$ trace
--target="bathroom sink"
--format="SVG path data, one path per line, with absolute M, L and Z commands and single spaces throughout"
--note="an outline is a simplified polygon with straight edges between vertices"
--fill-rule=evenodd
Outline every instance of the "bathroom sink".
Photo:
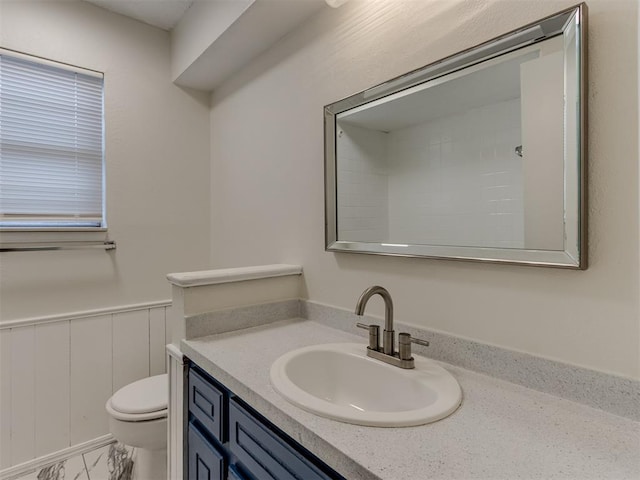
M 287 353 L 278 358 L 272 365 L 270 373 L 272 385 L 289 402 L 309 412 L 343 422 L 368 426 L 397 427 L 421 425 L 439 420 L 453 413 L 461 403 L 462 395 L 459 384 L 451 374 L 431 360 L 414 355 L 415 369 L 402 369 L 366 356 L 366 345 L 349 343 L 336 343 L 305 347 Z

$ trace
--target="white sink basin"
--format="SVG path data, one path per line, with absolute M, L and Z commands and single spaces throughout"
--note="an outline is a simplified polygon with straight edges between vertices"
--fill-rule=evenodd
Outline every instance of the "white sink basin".
M 461 403 L 462 397 L 460 386 L 450 373 L 432 361 L 415 355 L 415 369 L 402 369 L 366 356 L 366 346 L 362 344 L 337 343 L 306 347 L 289 352 L 277 359 L 271 367 L 270 375 L 273 386 L 283 397 L 296 406 L 315 414 L 348 423 L 371 426 L 396 427 L 421 425 L 439 420 L 453 413 Z

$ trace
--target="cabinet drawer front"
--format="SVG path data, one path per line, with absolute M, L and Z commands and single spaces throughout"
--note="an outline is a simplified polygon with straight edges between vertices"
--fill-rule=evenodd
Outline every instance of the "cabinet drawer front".
M 229 404 L 230 436 L 229 442 L 231 451 L 248 471 L 256 478 L 262 480 L 272 479 L 277 480 L 328 480 L 329 478 L 283 440 L 274 432 L 254 418 L 244 407 L 232 399 Z
M 222 443 L 227 440 L 224 438 L 225 408 L 225 394 L 214 386 L 206 379 L 201 376 L 196 370 L 191 369 L 189 373 L 189 411 L 209 432 L 214 437 Z
M 188 439 L 188 480 L 224 480 L 225 461 L 223 456 L 199 431 L 193 424 L 189 424 Z

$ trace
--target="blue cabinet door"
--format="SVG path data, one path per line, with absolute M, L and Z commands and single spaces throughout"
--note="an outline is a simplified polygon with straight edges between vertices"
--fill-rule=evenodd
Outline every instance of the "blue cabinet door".
M 225 404 L 225 393 L 222 388 L 217 388 L 209 378 L 192 368 L 189 372 L 189 390 L 188 407 L 189 411 L 204 427 L 215 438 L 222 443 L 226 441 L 224 424 L 226 423 L 225 414 L 226 407 Z
M 212 442 L 203 435 L 195 425 L 189 423 L 188 438 L 188 480 L 224 480 L 225 466 L 225 460 L 223 454 L 219 452 Z
M 234 465 L 230 465 L 228 471 L 228 480 L 250 480 L 242 474 Z
M 230 451 L 253 477 L 260 480 L 331 480 L 329 476 L 325 474 L 299 452 L 283 440 L 279 435 L 258 419 L 233 397 L 229 404 L 229 441 Z
M 341 480 L 345 479 L 243 402 L 224 386 L 204 372 L 190 364 L 187 384 L 188 392 L 188 407 L 187 457 L 188 480 Z

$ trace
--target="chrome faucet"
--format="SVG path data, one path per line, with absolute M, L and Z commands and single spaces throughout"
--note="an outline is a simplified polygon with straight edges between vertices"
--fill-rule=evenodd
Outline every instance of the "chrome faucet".
M 379 325 L 368 325 L 357 322 L 357 327 L 369 330 L 369 345 L 367 348 L 367 355 L 395 366 L 402 368 L 409 369 L 414 368 L 414 360 L 411 353 L 411 342 L 417 343 L 425 346 L 429 346 L 429 342 L 413 338 L 407 333 L 399 333 L 399 350 L 396 354 L 395 347 L 395 335 L 393 321 L 393 304 L 391 296 L 385 288 L 380 286 L 373 286 L 366 289 L 361 295 L 357 302 L 355 310 L 355 315 L 362 316 L 364 313 L 365 307 L 369 299 L 374 295 L 378 294 L 383 298 L 385 305 L 385 325 L 383 333 L 383 345 L 381 350 L 379 343 Z
M 359 316 L 363 316 L 365 307 L 368 301 L 373 295 L 378 294 L 383 298 L 385 305 L 385 325 L 383 333 L 383 353 L 390 355 L 394 355 L 394 344 L 393 313 L 393 304 L 392 299 L 388 291 L 384 288 L 380 286 L 373 286 L 366 289 L 361 295 L 357 302 L 355 310 L 355 314 Z

